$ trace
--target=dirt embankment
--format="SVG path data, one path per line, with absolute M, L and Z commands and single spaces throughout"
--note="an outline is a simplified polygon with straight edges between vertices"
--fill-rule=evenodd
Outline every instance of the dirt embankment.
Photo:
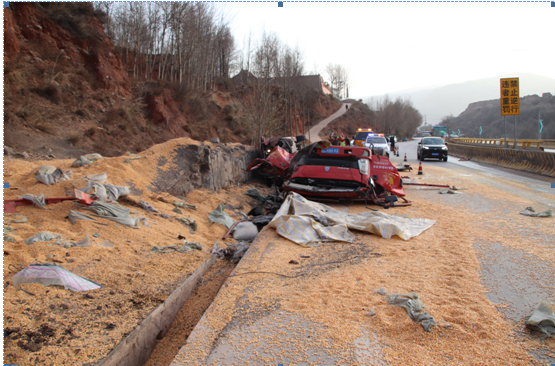
M 188 137 L 202 142 L 217 136 L 221 142 L 250 143 L 250 130 L 246 127 L 244 102 L 249 93 L 249 88 L 238 88 L 228 79 L 216 86 L 216 90 L 203 91 L 185 90 L 177 84 L 164 81 L 137 81 L 128 76 L 129 65 L 123 65 L 120 57 L 105 33 L 100 19 L 90 3 L 12 3 L 4 9 L 5 57 L 4 119 L 5 145 L 34 158 L 75 158 L 85 153 L 99 153 L 105 156 L 119 156 L 128 152 L 140 152 L 156 144 L 175 138 Z M 335 101 L 319 94 L 308 104 L 290 106 L 287 129 L 298 130 L 300 135 L 309 121 L 316 121 L 333 113 Z
M 347 113 L 330 123 L 323 132 L 324 136 L 328 136 L 332 131 L 338 134 L 351 137 L 355 135 L 358 128 L 374 128 L 375 114 L 376 112 L 372 111 L 367 105 L 361 102 L 353 102 Z

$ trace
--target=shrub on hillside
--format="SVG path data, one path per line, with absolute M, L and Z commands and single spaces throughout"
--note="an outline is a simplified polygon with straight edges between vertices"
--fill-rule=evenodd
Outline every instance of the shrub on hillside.
M 95 33 L 86 18 L 89 17 L 94 16 L 94 9 L 91 3 L 87 2 L 41 2 L 34 5 L 55 23 L 70 34 L 81 39 L 90 39 Z
M 234 87 L 234 85 L 232 79 L 228 77 L 219 77 L 216 82 L 216 84 L 226 91 L 229 91 L 233 89 Z
M 62 93 L 60 89 L 58 84 L 54 82 L 50 82 L 38 87 L 29 89 L 33 92 L 43 98 L 48 100 L 55 104 L 58 104 L 62 102 Z

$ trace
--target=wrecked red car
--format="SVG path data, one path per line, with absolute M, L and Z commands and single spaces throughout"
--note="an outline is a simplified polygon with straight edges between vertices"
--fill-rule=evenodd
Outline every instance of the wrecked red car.
M 277 146 L 273 149 L 266 159 L 255 159 L 246 170 L 258 169 L 279 178 L 276 183 L 281 186 L 282 190 L 295 192 L 313 200 L 324 201 L 349 202 L 356 201 L 370 201 L 376 204 L 388 207 L 395 205 L 410 205 L 405 196 L 400 175 L 387 157 L 373 154 L 371 149 L 357 146 L 330 146 L 329 142 L 320 141 L 306 147 L 295 153 L 291 154 Z M 399 198 L 403 199 L 405 203 L 396 203 Z
M 268 139 L 261 137 L 261 153 L 263 158 L 267 158 L 275 147 L 279 147 L 291 154 L 296 152 L 301 149 L 301 143 L 308 138 L 304 135 L 300 135 L 293 137 L 276 137 Z

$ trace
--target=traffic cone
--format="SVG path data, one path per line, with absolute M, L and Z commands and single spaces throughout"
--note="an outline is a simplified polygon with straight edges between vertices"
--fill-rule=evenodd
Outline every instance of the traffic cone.
M 419 166 L 418 175 L 423 175 L 422 167 L 422 163 L 420 162 Z
M 399 157 L 400 156 L 399 151 L 398 149 L 397 151 L 397 155 L 395 156 Z
M 407 157 L 405 152 L 404 162 L 407 162 Z

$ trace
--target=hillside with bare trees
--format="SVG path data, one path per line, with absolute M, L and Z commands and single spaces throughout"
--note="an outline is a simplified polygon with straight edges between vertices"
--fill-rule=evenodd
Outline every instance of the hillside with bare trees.
M 68 3 L 12 3 L 4 9 L 5 61 L 4 111 L 5 145 L 33 157 L 73 157 L 93 152 L 108 156 L 141 151 L 172 138 L 187 137 L 202 141 L 217 137 L 222 142 L 256 143 L 261 137 L 304 134 L 310 127 L 336 110 L 340 104 L 337 99 L 303 83 L 304 64 L 301 52 L 282 42 L 276 34 L 264 34 L 241 49 L 237 47 L 225 15 L 212 3 L 94 3 Z M 237 84 L 232 77 L 242 69 L 256 77 L 256 83 Z

